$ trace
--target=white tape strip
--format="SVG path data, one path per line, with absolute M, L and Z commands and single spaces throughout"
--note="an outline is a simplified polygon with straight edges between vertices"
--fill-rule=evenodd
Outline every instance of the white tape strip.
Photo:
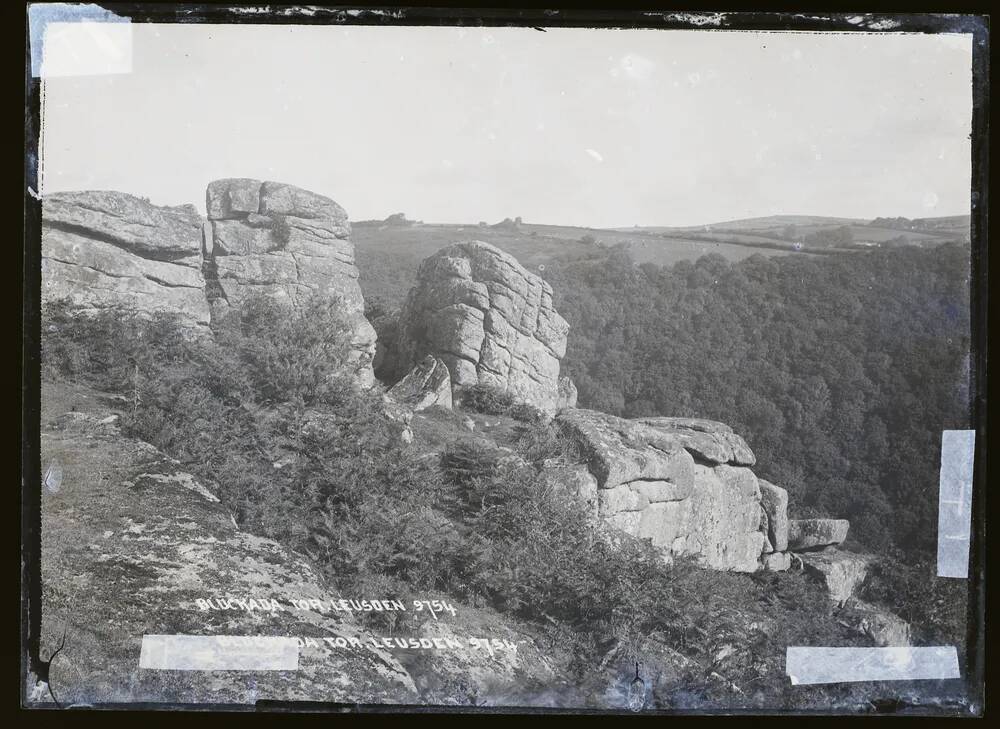
M 88 22 L 70 23 L 50 23 L 45 29 L 41 69 L 42 78 L 130 73 L 132 69 L 132 25 L 127 23 Z
M 939 505 L 937 571 L 938 577 L 968 578 L 971 523 L 971 503 L 975 441 L 975 430 L 944 430 L 942 434 L 941 461 L 939 487 Z
M 786 674 L 790 677 L 792 685 L 837 683 L 846 682 L 960 678 L 957 651 L 952 645 L 931 647 L 888 647 L 884 648 L 866 647 L 788 647 L 786 653 Z
M 32 76 L 46 78 L 57 77 L 131 73 L 132 68 L 132 26 L 129 18 L 120 16 L 94 4 L 60 3 L 32 3 L 28 8 Z
M 254 636 L 144 635 L 140 654 L 139 667 L 143 669 L 204 671 L 221 670 L 298 670 L 299 648 L 295 637 Z

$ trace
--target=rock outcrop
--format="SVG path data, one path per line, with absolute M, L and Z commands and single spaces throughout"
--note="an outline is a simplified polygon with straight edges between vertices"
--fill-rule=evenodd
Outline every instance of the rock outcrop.
M 767 533 L 771 550 L 775 552 L 785 552 L 788 548 L 788 540 L 789 520 L 787 516 L 788 500 L 788 494 L 786 490 L 763 479 L 759 479 L 762 503 L 767 521 Z
M 512 256 L 487 243 L 470 241 L 450 245 L 425 260 L 419 268 L 417 285 L 411 290 L 400 314 L 400 331 L 394 350 L 392 371 L 399 378 L 428 354 L 441 359 L 449 369 L 453 386 L 459 389 L 479 383 L 495 387 L 550 413 L 575 397 L 575 389 L 565 382 L 560 389 L 559 363 L 565 352 L 569 324 L 553 309 L 551 285 L 525 269 Z
M 850 526 L 849 521 L 842 519 L 805 519 L 801 520 L 790 520 L 788 524 L 788 541 L 789 549 L 796 552 L 812 550 L 841 544 L 846 538 Z
M 488 636 L 491 644 L 488 648 L 478 637 L 476 647 L 464 650 L 414 651 L 395 651 L 396 657 L 412 676 L 422 701 L 439 705 L 508 705 L 530 694 L 534 687 L 552 685 L 564 668 L 553 661 L 550 652 L 532 638 L 526 627 L 507 617 L 501 618 L 490 611 L 462 605 L 457 615 L 446 620 L 425 619 L 411 634 L 418 639 L 430 639 L 448 643 L 457 641 L 468 647 L 468 636 Z
M 867 576 L 871 558 L 867 555 L 851 553 L 832 548 L 819 551 L 799 554 L 805 571 L 826 586 L 832 601 L 838 604 L 842 604 L 852 597 Z
M 847 601 L 846 605 L 849 609 L 849 614 L 846 621 L 848 626 L 871 639 L 875 646 L 881 647 L 913 645 L 912 627 L 905 620 L 887 610 L 853 598 Z
M 65 646 L 51 666 L 50 683 L 60 703 L 152 702 L 253 704 L 257 700 L 413 702 L 416 698 L 414 681 L 392 653 L 372 645 L 367 634 L 348 614 L 314 609 L 292 609 L 288 597 L 329 599 L 331 588 L 307 561 L 275 542 L 240 530 L 210 487 L 183 470 L 182 466 L 147 443 L 122 437 L 103 395 L 89 391 L 51 386 L 42 401 L 41 464 L 59 464 L 64 477 L 58 492 L 43 491 L 41 507 L 42 644 L 48 654 L 66 632 Z M 315 640 L 301 648 L 297 671 L 176 671 L 139 669 L 139 657 L 144 634 L 288 636 Z M 260 609 L 232 607 L 235 601 L 256 601 Z M 284 608 L 270 611 L 263 601 L 276 599 Z M 214 600 L 212 609 L 197 601 Z
M 224 313 L 229 306 L 240 305 L 249 295 L 261 293 L 296 306 L 312 294 L 335 296 L 342 302 L 343 323 L 347 329 L 352 353 L 349 364 L 362 387 L 369 387 L 375 382 L 371 364 L 375 353 L 375 331 L 363 314 L 364 306 L 346 212 L 330 198 L 283 183 L 235 178 L 214 181 L 207 187 L 206 200 L 209 221 L 205 229 L 206 275 L 210 283 L 209 296 L 214 316 Z
M 42 301 L 64 299 L 83 314 L 114 306 L 127 305 L 142 315 L 164 312 L 178 315 L 189 331 L 206 335 L 211 320 L 202 270 L 202 220 L 193 206 L 161 207 L 129 194 L 107 191 L 58 192 L 45 196 L 42 205 Z
M 708 568 L 753 572 L 762 566 L 774 570 L 788 569 L 787 554 L 767 550 L 769 520 L 758 479 L 748 467 L 755 459 L 747 444 L 727 426 L 710 421 L 676 418 L 651 418 L 630 420 L 583 409 L 562 410 L 555 421 L 576 438 L 589 456 L 588 470 L 596 481 L 595 518 L 606 526 L 649 541 L 675 556 L 692 555 Z
M 515 231 L 515 232 L 520 230 L 522 223 L 522 218 L 519 216 L 513 219 L 508 217 L 490 227 L 500 230 Z
M 128 194 L 108 191 L 54 193 L 44 197 L 42 208 L 42 300 L 66 299 L 83 314 L 114 306 L 129 305 L 142 315 L 164 312 L 176 314 L 187 330 L 197 335 L 210 335 L 210 325 L 231 307 L 240 305 L 250 294 L 261 293 L 295 307 L 312 293 L 338 298 L 349 351 L 348 368 L 360 386 L 369 387 L 375 382 L 372 367 L 376 335 L 365 315 L 346 212 L 331 199 L 287 184 L 241 178 L 212 181 L 206 193 L 207 223 L 193 206 L 162 207 Z

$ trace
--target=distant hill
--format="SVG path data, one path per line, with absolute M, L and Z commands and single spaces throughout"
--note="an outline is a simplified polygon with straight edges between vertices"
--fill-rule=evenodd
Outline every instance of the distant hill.
M 714 253 L 734 262 L 758 254 L 770 257 L 788 255 L 807 256 L 901 245 L 933 246 L 952 240 L 968 240 L 969 215 L 915 220 L 880 218 L 877 226 L 865 219 L 799 215 L 777 215 L 688 227 L 644 227 L 599 229 L 576 226 L 537 224 L 509 218 L 501 223 L 393 225 L 391 220 L 353 222 L 353 234 L 362 289 L 367 300 L 397 307 L 413 284 L 418 263 L 443 247 L 460 240 L 478 239 L 494 245 L 517 258 L 526 268 L 536 271 L 557 259 L 589 256 L 597 249 L 623 246 L 635 262 L 668 265 Z M 849 236 L 839 229 L 848 228 Z
M 655 233 L 697 231 L 729 231 L 758 232 L 779 230 L 790 225 L 813 229 L 821 227 L 842 226 L 868 226 L 892 229 L 902 228 L 930 232 L 946 232 L 967 231 L 970 226 L 970 216 L 963 215 L 908 219 L 903 217 L 867 219 L 824 216 L 800 215 L 774 215 L 725 221 L 692 226 L 635 226 L 630 228 L 622 227 L 612 229 L 619 231 L 643 231 Z M 897 225 L 904 220 L 907 225 Z
M 792 241 L 821 231 L 844 227 L 850 228 L 855 242 L 880 243 L 903 235 L 910 242 L 945 240 L 967 240 L 971 223 L 970 216 L 966 215 L 911 219 L 900 217 L 881 217 L 873 220 L 822 216 L 794 215 L 775 215 L 762 217 L 727 221 L 694 226 L 676 227 L 652 226 L 614 229 L 618 231 L 645 232 L 669 236 L 695 233 L 722 234 L 739 237 L 741 243 L 754 243 L 756 238 L 778 238 Z
M 392 226 L 381 221 L 352 223 L 352 233 L 361 285 L 366 301 L 397 307 L 414 283 L 417 269 L 421 262 L 439 249 L 458 241 L 474 239 L 489 243 L 512 255 L 528 269 L 544 274 L 544 267 L 558 259 L 590 257 L 604 248 L 623 246 L 636 263 L 672 264 L 684 260 L 694 260 L 711 253 L 719 254 L 734 262 L 756 254 L 768 256 L 810 253 L 795 250 L 792 243 L 755 237 L 747 243 L 729 242 L 719 235 L 664 235 L 643 231 L 620 231 L 525 223 L 518 226 L 484 225 L 425 224 L 418 226 Z
M 775 215 L 762 217 L 732 220 L 693 226 L 675 226 L 671 227 L 661 226 L 640 227 L 639 229 L 658 233 L 680 231 L 733 230 L 752 231 L 774 229 L 779 229 L 789 225 L 822 226 L 861 225 L 868 223 L 865 219 L 802 215 Z

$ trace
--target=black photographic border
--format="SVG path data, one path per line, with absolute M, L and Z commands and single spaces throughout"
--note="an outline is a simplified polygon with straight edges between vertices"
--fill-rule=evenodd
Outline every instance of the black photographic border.
M 971 33 L 973 37 L 971 224 L 970 234 L 972 259 L 971 293 L 972 355 L 970 373 L 971 423 L 976 433 L 969 582 L 966 664 L 961 668 L 974 704 L 982 711 L 985 698 L 986 497 L 987 477 L 987 354 L 990 53 L 989 18 L 982 14 L 820 12 L 808 11 L 700 11 L 570 8 L 565 9 L 448 7 L 445 1 L 433 7 L 367 6 L 321 7 L 270 3 L 266 12 L 247 12 L 248 4 L 100 3 L 100 7 L 138 23 L 254 24 L 508 27 L 551 28 L 585 27 L 714 30 L 783 30 L 858 33 Z M 25 14 L 25 81 L 24 234 L 22 285 L 20 412 L 20 643 L 19 703 L 24 708 L 25 679 L 48 671 L 46 657 L 40 654 L 41 619 L 40 526 L 41 470 L 39 450 L 40 416 L 40 277 L 41 203 L 37 196 L 41 97 L 40 79 L 32 77 L 29 29 Z M 548 714 L 613 714 L 625 711 L 502 707 L 488 708 L 376 704 L 371 705 L 261 701 L 258 705 L 148 704 L 101 704 L 99 709 L 155 710 L 190 709 L 200 713 L 222 711 L 263 711 L 501 715 Z M 899 705 L 885 706 L 884 714 L 942 714 L 924 707 Z M 745 712 L 745 716 L 803 714 L 857 716 L 830 711 L 793 712 L 776 710 Z M 681 712 L 643 712 L 673 716 Z

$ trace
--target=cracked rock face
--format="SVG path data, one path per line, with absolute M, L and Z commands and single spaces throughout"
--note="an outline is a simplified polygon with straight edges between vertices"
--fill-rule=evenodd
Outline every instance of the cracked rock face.
M 66 298 L 82 313 L 92 313 L 111 306 L 128 304 L 141 314 L 164 312 L 178 314 L 186 327 L 196 333 L 208 333 L 210 314 L 202 268 L 201 218 L 193 206 L 161 207 L 129 194 L 107 191 L 53 193 L 45 196 L 42 206 L 42 301 Z
M 673 418 L 624 419 L 590 410 L 565 409 L 557 417 L 557 422 L 577 439 L 589 454 L 589 471 L 597 482 L 595 517 L 607 527 L 650 541 L 673 556 L 692 555 L 703 565 L 714 569 L 753 572 L 763 565 L 770 570 L 788 570 L 788 560 L 780 550 L 775 551 L 768 538 L 770 521 L 761 515 L 769 509 L 783 519 L 785 502 L 764 499 L 760 481 L 746 465 L 755 461 L 747 444 L 724 424 L 707 421 Z
M 553 308 L 551 285 L 522 267 L 513 257 L 491 245 L 474 240 L 450 245 L 424 261 L 419 269 L 417 286 L 411 291 L 401 313 L 399 339 L 396 346 L 394 368 L 396 375 L 402 375 L 428 354 L 441 359 L 449 369 L 453 385 L 459 388 L 477 384 L 489 385 L 508 392 L 520 400 L 552 413 L 571 399 L 569 382 L 560 387 L 559 362 L 565 353 L 568 324 Z
M 209 335 L 212 321 L 253 293 L 262 293 L 294 306 L 314 292 L 337 297 L 342 301 L 343 322 L 350 333 L 350 374 L 362 388 L 374 385 L 372 366 L 376 335 L 365 315 L 346 212 L 337 203 L 324 196 L 286 184 L 239 178 L 210 182 L 206 194 L 207 223 L 192 205 L 173 207 L 157 206 L 133 195 L 110 191 L 63 192 L 44 196 L 42 222 L 42 300 L 66 299 L 83 314 L 126 303 L 145 316 L 161 311 L 178 315 L 185 329 L 197 335 Z
M 283 183 L 239 178 L 215 180 L 207 187 L 206 204 L 209 221 L 204 230 L 205 267 L 213 316 L 220 316 L 231 306 L 237 306 L 251 294 L 262 293 L 294 307 L 314 292 L 337 295 L 343 302 L 343 321 L 350 331 L 354 375 L 362 387 L 369 387 L 375 382 L 371 364 L 374 354 L 376 337 L 374 329 L 364 316 L 364 303 L 359 284 L 347 214 L 336 202 L 321 195 Z
M 788 500 L 788 494 L 786 490 L 763 479 L 759 479 L 762 498 L 762 504 L 767 520 L 768 536 L 770 544 L 774 552 L 782 552 L 788 549 L 788 541 L 789 521 L 787 516 Z

